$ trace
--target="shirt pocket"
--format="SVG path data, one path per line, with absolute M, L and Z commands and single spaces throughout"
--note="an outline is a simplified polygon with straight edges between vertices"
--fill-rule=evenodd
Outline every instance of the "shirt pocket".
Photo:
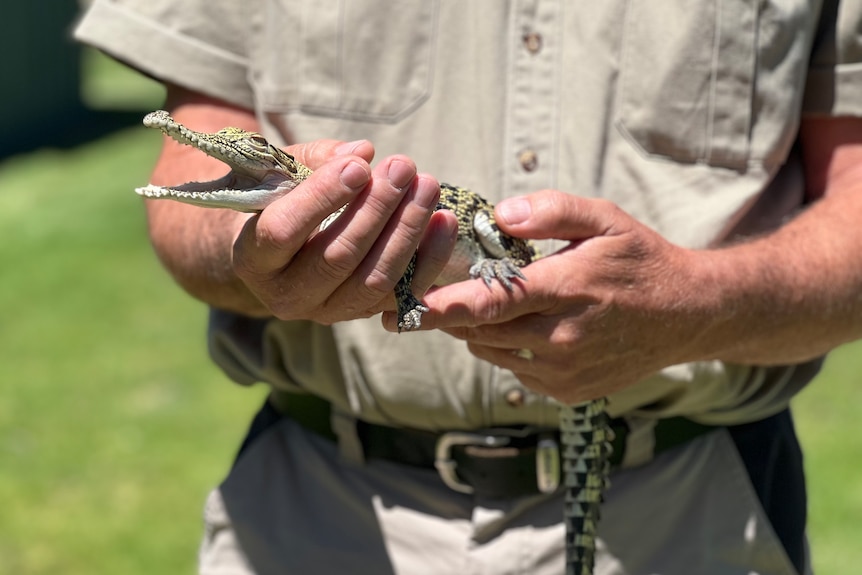
M 644 154 L 679 161 L 744 170 L 749 158 L 755 71 L 757 64 L 758 0 L 727 0 L 721 1 L 663 0 L 660 4 L 650 0 L 629 0 L 627 9 L 622 47 L 617 128 Z
M 438 1 L 397 1 L 383 9 L 380 3 L 369 0 L 269 0 L 261 36 L 252 67 L 260 106 L 267 111 L 292 112 L 374 122 L 395 122 L 408 115 L 428 98 L 432 86 Z

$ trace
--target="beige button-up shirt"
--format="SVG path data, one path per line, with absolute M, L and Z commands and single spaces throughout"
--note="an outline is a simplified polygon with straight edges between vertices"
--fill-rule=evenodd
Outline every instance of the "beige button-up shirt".
M 441 180 L 470 188 L 493 201 L 546 188 L 611 200 L 673 242 L 696 249 L 717 244 L 733 235 L 768 230 L 805 203 L 801 165 L 793 149 L 801 114 L 859 114 L 862 110 L 861 2 L 785 0 L 605 0 L 590 2 L 559 0 L 423 0 L 392 2 L 368 0 L 270 0 L 248 3 L 218 0 L 97 0 L 77 30 L 78 37 L 159 78 L 254 109 L 268 138 L 285 144 L 322 138 L 371 139 L 381 156 L 403 152 Z M 278 392 L 308 391 L 331 400 L 341 412 L 378 423 L 435 429 L 472 428 L 513 423 L 556 424 L 553 402 L 522 388 L 512 374 L 474 358 L 463 343 L 440 333 L 389 334 L 381 328 L 378 317 L 325 326 L 310 323 L 253 320 L 213 310 L 209 338 L 213 359 L 238 383 L 268 382 Z M 779 411 L 816 372 L 817 364 L 767 368 L 704 362 L 671 367 L 611 398 L 610 413 L 650 419 L 683 414 L 705 423 L 743 422 Z

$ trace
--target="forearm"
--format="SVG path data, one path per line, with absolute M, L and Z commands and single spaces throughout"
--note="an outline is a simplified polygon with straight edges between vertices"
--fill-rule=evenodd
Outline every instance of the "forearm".
M 147 206 L 150 238 L 158 257 L 177 282 L 192 296 L 210 305 L 239 312 L 248 315 L 268 315 L 267 310 L 236 276 L 232 267 L 232 254 L 235 238 L 250 215 L 234 211 L 202 208 L 176 202 L 149 200 Z M 226 106 L 180 90 L 171 89 L 167 106 L 176 118 L 200 130 L 215 131 L 229 125 L 257 131 L 257 122 L 251 112 Z M 163 149 L 150 180 L 155 184 L 167 185 L 193 181 L 208 181 L 224 175 L 226 168 L 223 164 L 189 147 L 182 146 L 165 137 Z
M 713 341 L 718 358 L 743 363 L 778 364 L 811 359 L 843 343 L 862 337 L 862 180 L 862 120 L 846 118 L 824 118 L 804 121 L 801 133 L 805 162 L 806 184 L 810 197 L 823 197 L 794 219 L 770 235 L 750 242 L 706 253 L 701 266 L 707 292 L 717 293 L 723 311 L 719 313 Z M 709 281 L 716 289 L 708 290 Z
M 148 210 L 149 226 L 152 244 L 161 262 L 181 287 L 192 296 L 212 306 L 252 316 L 265 316 L 270 314 L 237 277 L 231 268 L 232 241 L 236 236 L 235 231 L 249 215 L 227 210 L 211 210 L 175 203 L 149 201 Z
M 771 235 L 743 244 L 699 254 L 700 294 L 712 300 L 716 307 L 704 341 L 704 359 L 716 358 L 738 363 L 769 365 L 800 362 L 822 355 L 838 345 L 862 337 L 862 230 L 858 223 L 862 208 L 862 186 L 857 190 L 848 189 L 825 198 Z

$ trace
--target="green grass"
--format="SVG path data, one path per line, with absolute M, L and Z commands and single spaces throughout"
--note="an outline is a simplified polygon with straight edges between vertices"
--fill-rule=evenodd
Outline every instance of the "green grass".
M 132 189 L 146 181 L 159 144 L 159 135 L 135 127 L 67 152 L 47 150 L 6 160 L 0 167 L 0 406 L 0 574 L 140 574 L 193 572 L 204 495 L 225 473 L 252 414 L 262 400 L 264 389 L 246 390 L 232 384 L 207 361 L 204 339 L 206 309 L 180 291 L 160 267 L 147 244 L 142 208 Z
M 858 342 L 843 347 L 832 354 L 820 375 L 794 402 L 797 426 L 803 446 L 810 494 L 809 505 L 809 529 L 816 572 L 823 575 L 855 575 L 862 564 L 862 548 L 859 544 L 860 529 L 862 525 L 862 432 L 857 426 L 862 410 L 862 343 Z
M 158 149 L 158 135 L 135 127 L 67 152 L 46 150 L 0 163 L 0 456 L 0 574 L 71 575 L 192 573 L 201 529 L 200 512 L 205 494 L 224 474 L 265 389 L 245 390 L 230 383 L 211 365 L 204 351 L 205 308 L 184 295 L 161 269 L 147 245 L 142 208 L 131 190 L 145 181 Z M 856 543 L 862 520 L 862 434 L 855 426 L 862 411 L 862 343 L 844 347 L 830 359 L 821 377 L 796 400 L 797 423 L 806 449 L 811 499 L 811 535 L 819 574 L 854 575 L 862 561 L 862 548 Z M 126 73 L 98 59 L 93 65 L 99 76 Z M 146 88 L 147 104 L 156 108 L 158 94 Z

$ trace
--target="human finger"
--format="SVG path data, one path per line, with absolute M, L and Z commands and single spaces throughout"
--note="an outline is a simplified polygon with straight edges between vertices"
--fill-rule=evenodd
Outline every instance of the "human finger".
M 597 236 L 613 234 L 623 218 L 623 213 L 616 205 L 607 200 L 584 198 L 553 190 L 545 190 L 528 195 L 504 200 L 495 207 L 495 219 L 503 230 L 518 237 L 541 239 L 579 240 Z
M 293 145 L 286 147 L 285 151 L 293 156 L 298 161 L 313 170 L 317 169 L 336 156 L 352 155 L 357 156 L 370 163 L 374 156 L 375 150 L 373 144 L 367 140 L 358 140 L 350 142 L 344 142 L 340 140 L 322 139 Z
M 247 273 L 280 269 L 286 265 L 325 218 L 355 198 L 364 189 L 371 179 L 371 169 L 365 161 L 355 156 L 337 157 L 323 166 L 289 193 L 270 204 L 259 216 L 251 218 L 240 233 L 234 247 L 234 265 L 240 278 Z
M 622 387 L 618 381 L 611 379 L 607 381 L 597 377 L 588 377 L 571 367 L 572 360 L 570 356 L 562 360 L 547 348 L 501 348 L 468 342 L 468 349 L 476 357 L 512 372 L 524 386 L 540 394 L 552 397 L 565 404 L 572 405 L 605 396 L 611 391 Z
M 424 235 L 416 251 L 416 264 L 410 285 L 411 291 L 419 300 L 437 278 L 448 262 L 455 244 L 457 233 L 457 222 L 450 212 L 438 211 L 432 214 Z M 395 300 L 390 293 L 389 297 L 383 298 L 380 304 L 375 311 L 384 312 L 384 323 L 391 320 L 395 326 L 399 320 L 395 319 L 394 311 L 396 310 Z M 392 318 L 385 317 L 388 313 L 393 313 Z
M 401 186 L 403 198 L 386 220 L 381 216 L 382 230 L 379 225 L 366 229 L 357 228 L 353 219 L 368 217 L 367 207 L 358 207 L 356 213 L 343 215 L 347 218 L 347 225 L 340 235 L 345 236 L 353 228 L 358 230 L 357 237 L 366 245 L 373 242 L 362 262 L 351 276 L 332 296 L 331 301 L 344 301 L 343 305 L 359 307 L 385 300 L 392 301 L 391 293 L 410 262 L 424 233 L 439 198 L 439 184 L 430 176 L 417 176 L 414 164 L 403 157 L 393 157 L 388 168 L 385 163 L 376 170 L 386 172 L 390 186 Z
M 440 275 L 451 257 L 457 240 L 458 226 L 457 218 L 448 209 L 433 213 L 424 236 L 417 249 L 417 264 L 412 283 L 414 293 L 418 296 L 425 293 Z
M 490 288 L 480 281 L 474 280 L 465 281 L 429 290 L 423 298 L 425 305 L 431 309 L 422 316 L 421 330 L 472 327 L 488 324 L 498 324 L 537 310 L 537 302 L 531 302 L 524 282 L 513 283 L 512 289 L 508 290 L 500 285 L 493 284 Z M 384 320 L 384 327 L 392 332 L 397 330 L 397 318 L 386 316 Z M 524 272 L 528 277 L 526 268 Z

